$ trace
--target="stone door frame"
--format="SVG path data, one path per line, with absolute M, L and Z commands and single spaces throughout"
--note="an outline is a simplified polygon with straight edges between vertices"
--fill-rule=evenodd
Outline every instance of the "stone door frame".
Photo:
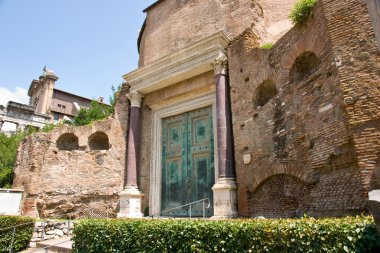
M 218 148 L 217 144 L 216 121 L 216 96 L 215 91 L 200 95 L 195 97 L 191 97 L 177 101 L 168 106 L 153 109 L 151 140 L 152 145 L 151 158 L 150 171 L 149 212 L 150 215 L 157 214 L 161 211 L 161 201 L 162 179 L 162 119 L 210 106 L 212 107 L 213 121 L 214 141 L 215 181 L 217 181 L 218 175 L 218 161 L 217 152 Z

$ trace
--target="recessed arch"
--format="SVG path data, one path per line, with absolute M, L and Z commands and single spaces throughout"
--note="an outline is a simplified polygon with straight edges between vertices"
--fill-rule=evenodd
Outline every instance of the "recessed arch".
M 314 72 L 321 62 L 320 58 L 313 52 L 312 51 L 308 51 L 299 55 L 294 62 L 290 71 L 290 76 L 293 81 L 300 81 L 302 80 Z
M 270 79 L 267 79 L 258 86 L 255 93 L 254 102 L 255 107 L 261 107 L 268 103 L 269 101 L 277 95 L 278 91 L 276 87 L 276 85 L 274 81 Z
M 60 150 L 64 150 L 68 151 L 77 150 L 79 149 L 78 138 L 77 136 L 72 133 L 64 133 L 58 138 L 56 144 L 58 149 Z
M 312 186 L 308 184 L 296 177 L 288 174 L 277 174 L 279 175 L 274 175 L 268 178 L 257 187 L 254 192 L 249 193 L 249 202 L 251 217 L 263 216 L 269 218 L 283 218 L 300 217 L 309 210 L 309 197 Z
M 88 141 L 89 146 L 90 150 L 108 150 L 110 147 L 108 135 L 103 132 L 98 131 L 89 136 Z

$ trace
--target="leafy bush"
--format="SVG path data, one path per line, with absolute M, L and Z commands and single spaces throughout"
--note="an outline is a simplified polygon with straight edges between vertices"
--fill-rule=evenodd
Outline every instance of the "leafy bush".
M 55 128 L 56 127 L 58 126 L 54 124 L 46 124 L 46 126 L 45 124 L 41 130 L 43 132 L 49 132 Z
M 95 121 L 104 119 L 111 115 L 113 110 L 113 108 L 100 103 L 97 101 L 93 100 L 91 103 L 90 108 L 84 108 L 80 109 L 74 119 L 74 125 L 78 126 L 82 126 L 87 125 Z
M 11 188 L 13 177 L 13 168 L 15 164 L 17 157 L 17 151 L 19 144 L 25 137 L 29 135 L 35 131 L 34 129 L 30 129 L 30 130 L 22 132 L 16 132 L 10 136 L 0 133 L 0 188 Z
M 317 1 L 318 0 L 298 0 L 295 4 L 289 15 L 289 17 L 293 24 L 297 24 L 305 22 L 313 13 L 313 8 Z
M 15 232 L 15 236 L 14 240 L 13 245 L 14 252 L 19 252 L 27 247 L 32 237 L 35 219 L 29 217 L 15 216 L 0 216 L 0 252 L 2 253 L 9 252 L 9 249 L 11 242 L 13 230 L 12 226 L 17 226 Z
M 315 219 L 311 218 L 266 220 L 227 220 L 223 221 L 197 220 L 144 220 L 140 219 L 122 220 L 84 220 L 76 224 L 74 231 L 74 252 L 78 253 L 91 252 L 228 252 L 336 252 L 370 252 L 380 246 L 380 239 L 376 233 L 376 228 L 372 218 L 368 217 L 348 217 L 337 219 Z
M 266 43 L 262 45 L 259 47 L 262 49 L 271 49 L 273 47 L 273 43 Z

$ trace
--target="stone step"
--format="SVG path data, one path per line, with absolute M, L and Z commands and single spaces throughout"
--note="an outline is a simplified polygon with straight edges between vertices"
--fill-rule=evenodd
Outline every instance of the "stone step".
M 26 250 L 21 252 L 22 253 L 35 253 L 33 252 L 40 253 L 47 252 L 56 253 L 71 253 L 72 251 L 72 244 L 71 237 L 63 237 L 61 238 L 48 240 L 36 243 L 36 248 L 30 248 Z M 46 251 L 46 246 L 48 250 Z

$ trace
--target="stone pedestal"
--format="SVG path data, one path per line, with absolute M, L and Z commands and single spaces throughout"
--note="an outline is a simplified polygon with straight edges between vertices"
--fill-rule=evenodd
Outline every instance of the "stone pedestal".
M 143 194 L 139 191 L 137 187 L 133 186 L 127 186 L 123 191 L 119 193 L 120 199 L 120 211 L 117 215 L 118 218 L 139 218 L 143 217 L 143 213 L 141 211 L 141 205 Z
M 379 236 L 380 234 L 380 189 L 378 190 L 374 190 L 369 192 L 369 207 L 370 211 L 374 218 Z
M 215 219 L 238 218 L 237 205 L 237 186 L 234 178 L 220 178 L 217 182 L 212 188 L 213 192 L 214 202 L 214 216 L 211 218 Z

